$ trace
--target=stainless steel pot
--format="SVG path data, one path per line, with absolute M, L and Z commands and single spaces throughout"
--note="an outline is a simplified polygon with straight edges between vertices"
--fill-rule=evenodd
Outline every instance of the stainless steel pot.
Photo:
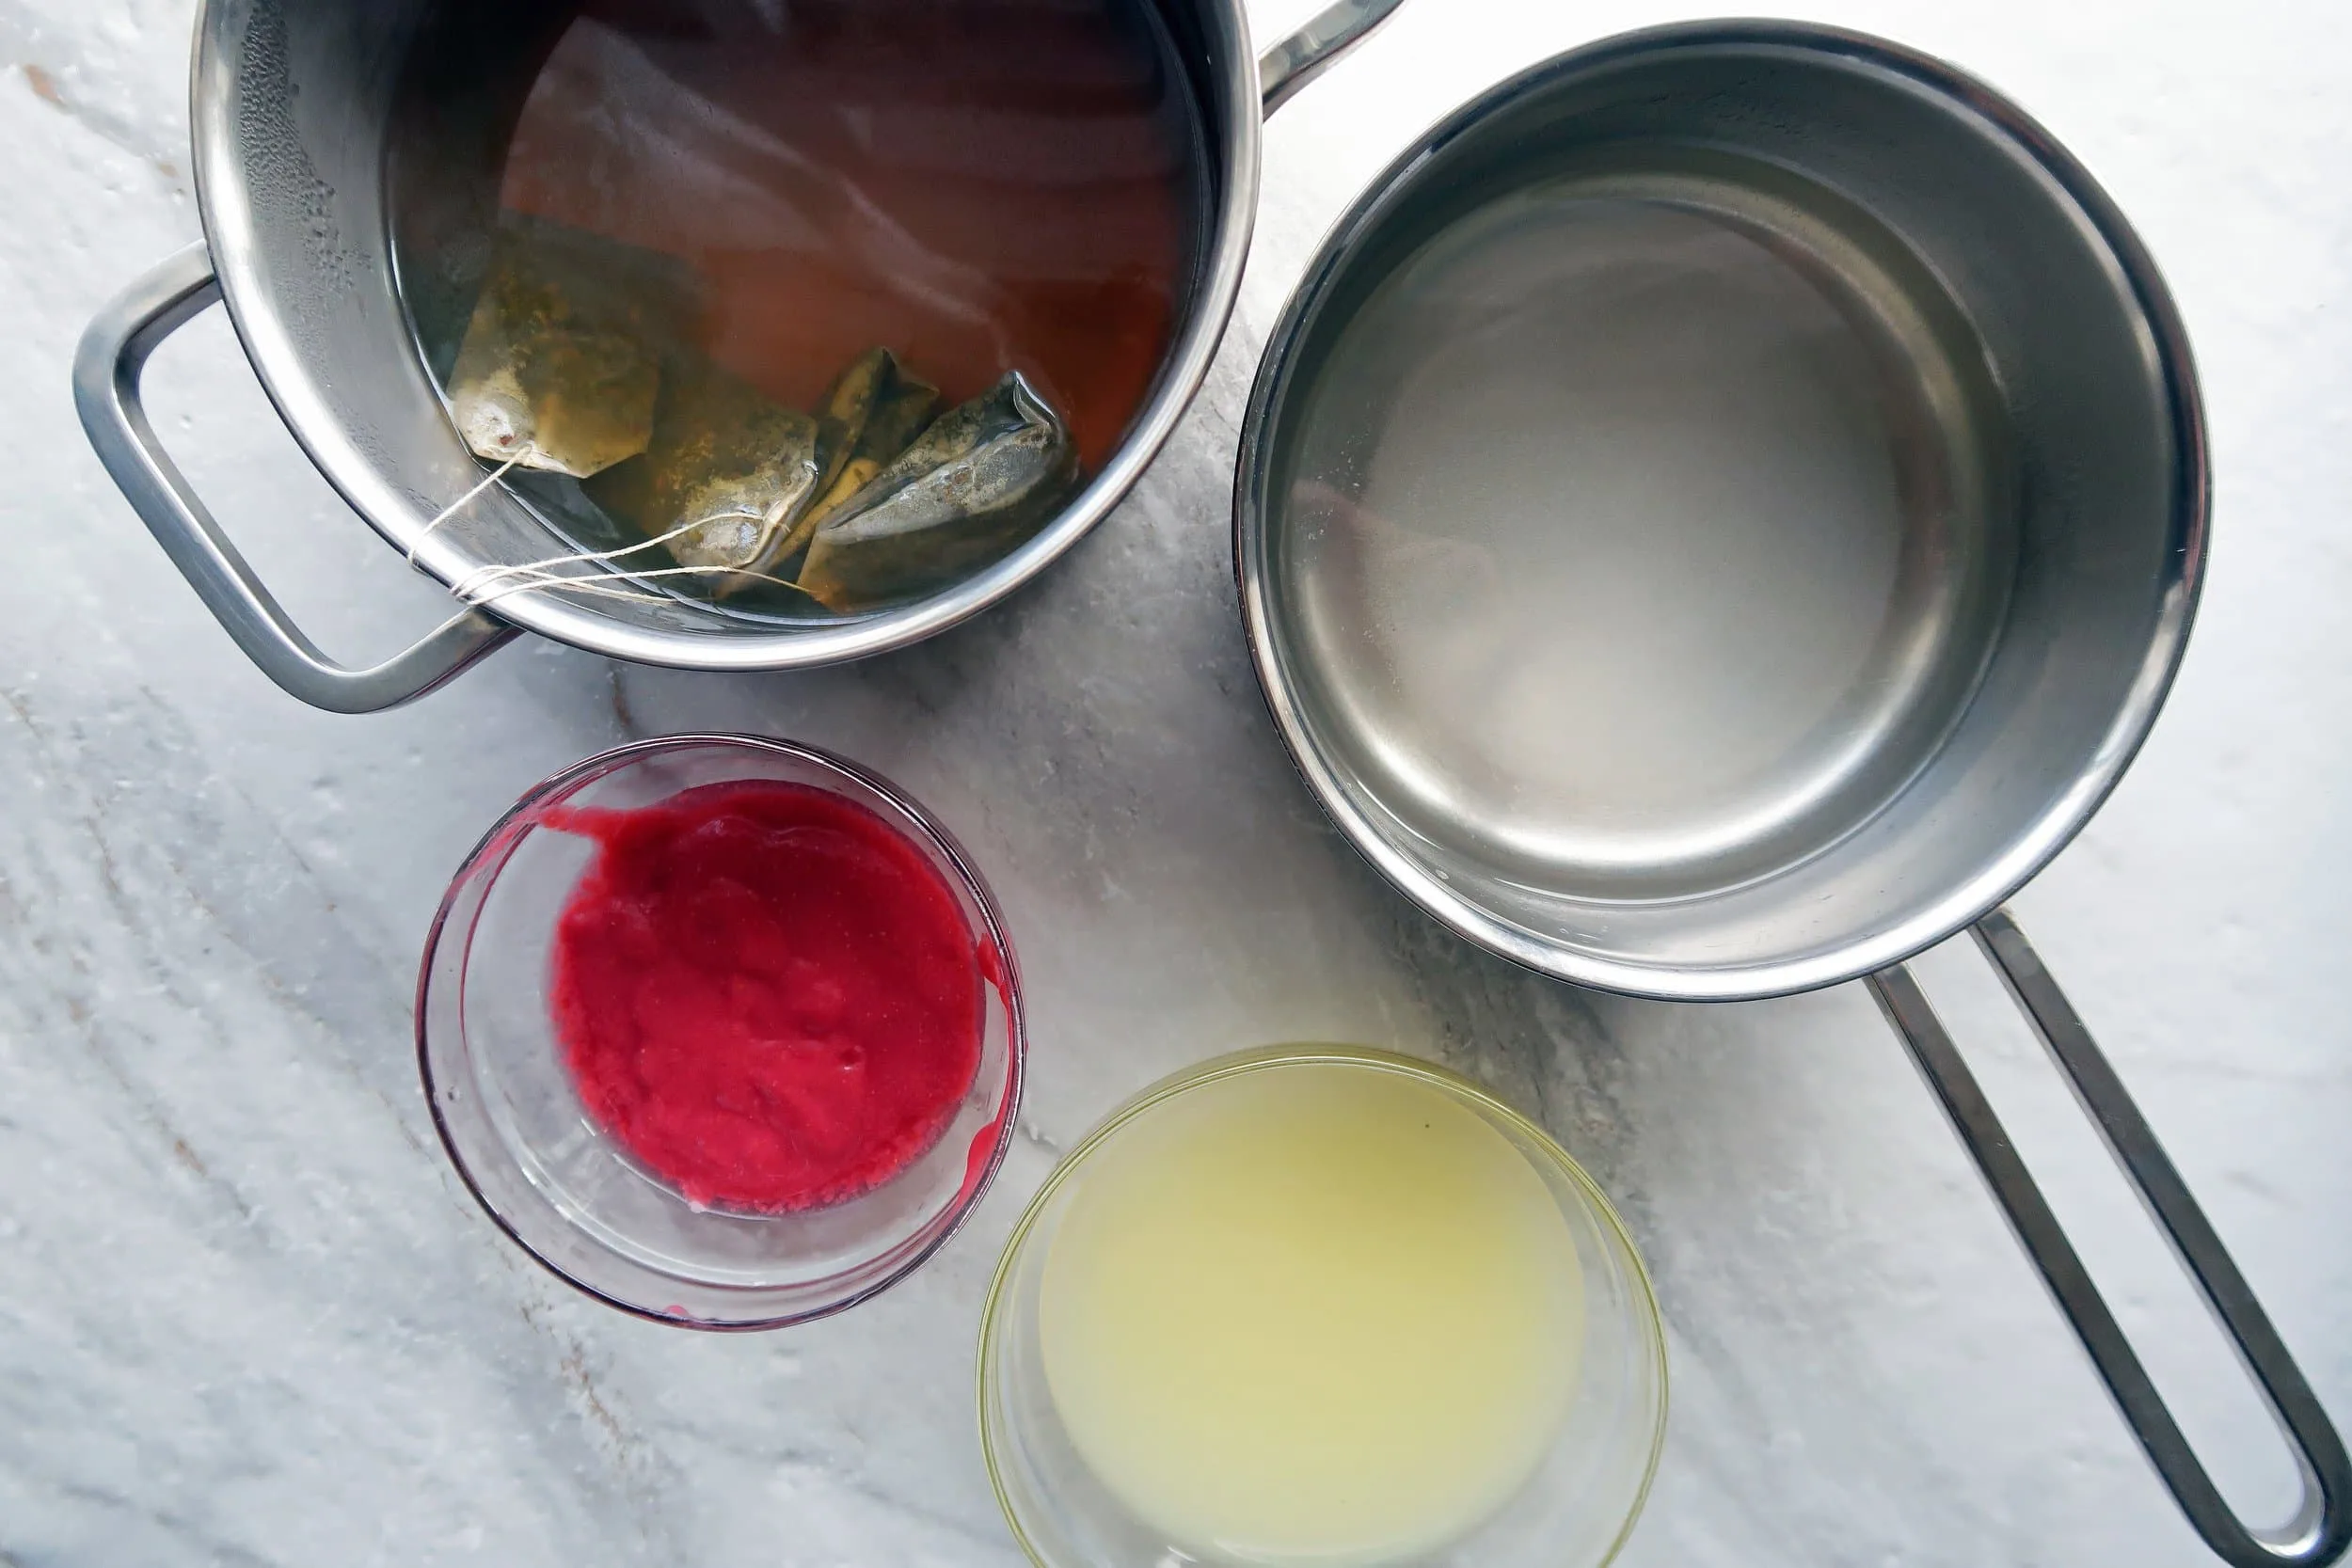
M 426 693 L 523 628 L 620 659 L 706 671 L 775 670 L 838 662 L 905 645 L 973 616 L 1036 576 L 1112 510 L 1165 441 L 1204 376 L 1235 299 L 1254 217 L 1262 118 L 1364 37 L 1400 0 L 1342 0 L 1254 61 L 1240 0 L 1154 0 L 1181 53 L 1207 142 L 1205 231 L 1187 305 L 1151 397 L 1112 458 L 1056 520 L 1010 555 L 956 587 L 916 603 L 838 624 L 787 626 L 755 623 L 682 602 L 655 604 L 534 591 L 502 596 L 496 615 L 469 609 L 397 657 L 366 670 L 339 665 L 288 618 L 164 452 L 139 404 L 140 372 L 156 345 L 215 299 L 223 300 L 255 372 L 297 440 L 338 491 L 387 541 L 441 581 L 548 554 L 546 528 L 517 499 L 495 488 L 469 505 L 464 530 L 426 526 L 482 478 L 442 413 L 395 292 L 387 179 L 390 147 L 428 166 L 482 167 L 517 110 L 458 72 L 418 72 L 418 57 L 479 55 L 475 9 L 437 0 L 207 0 L 197 23 L 191 101 L 193 165 L 205 239 L 141 277 L 89 325 L 74 363 L 76 404 L 98 455 L 151 531 L 246 655 L 284 689 L 317 706 L 350 713 L 384 708 Z M 563 15 L 562 6 L 532 0 L 502 22 L 523 31 Z
M 2182 653 L 2206 558 L 2208 490 L 2204 426 L 2185 337 L 2155 267 L 2115 207 L 2048 134 L 1994 91 L 1938 62 L 1867 38 L 1794 24 L 1710 24 L 1638 33 L 1560 56 L 1488 92 L 1416 140 L 1338 223 L 1285 312 L 1248 404 L 1236 485 L 1236 561 L 1248 639 L 1270 710 L 1306 781 L 1349 840 L 1410 899 L 1470 941 L 1558 978 L 1648 997 L 1727 1001 L 1867 979 L 2166 1482 L 2209 1546 L 2239 1566 L 2330 1562 L 2352 1542 L 2352 1465 L 2314 1395 L 2083 1024 L 2000 905 L 2066 844 L 2106 795 L 2149 730 Z M 2241 1353 L 2299 1460 L 2302 1506 L 2275 1530 L 2246 1528 L 2214 1489 L 1902 959 L 1971 927 Z

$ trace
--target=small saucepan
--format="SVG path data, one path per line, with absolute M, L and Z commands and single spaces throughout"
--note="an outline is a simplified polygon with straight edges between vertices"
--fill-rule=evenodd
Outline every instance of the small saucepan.
M 516 496 L 494 488 L 469 503 L 464 530 L 430 526 L 483 479 L 435 394 L 395 286 L 389 174 L 394 157 L 469 182 L 502 145 L 521 106 L 476 8 L 442 0 L 205 0 L 196 27 L 191 100 L 193 166 L 205 239 L 141 277 L 89 325 L 76 356 L 75 400 L 97 453 L 150 530 L 245 652 L 279 686 L 316 706 L 351 713 L 385 708 L 424 694 L 524 628 L 615 658 L 687 669 L 752 672 L 836 663 L 912 643 L 978 613 L 1041 573 L 1115 507 L 1166 441 L 1206 372 L 1236 297 L 1255 213 L 1262 119 L 1381 23 L 1401 0 L 1341 0 L 1261 56 L 1252 56 L 1242 0 L 1148 0 L 1169 37 L 1201 130 L 1201 220 L 1195 264 L 1157 379 L 1109 460 L 1059 514 L 1019 547 L 946 592 L 840 623 L 764 624 L 689 602 L 532 591 L 501 595 L 495 613 L 468 608 L 404 653 L 370 669 L 347 669 L 323 653 L 277 603 L 163 451 L 139 403 L 144 362 L 167 336 L 220 299 L 259 377 L 296 439 L 349 504 L 394 547 L 447 585 L 549 553 L 547 527 Z M 499 37 L 518 37 L 567 14 L 561 0 L 534 0 L 501 15 Z
M 1987 87 L 1904 48 L 1812 25 L 1738 22 L 1644 31 L 1562 55 L 1492 90 L 1423 135 L 1360 197 L 1324 245 L 1278 328 L 1247 411 L 1236 492 L 1236 569 L 1256 668 L 1278 727 L 1312 790 L 1354 846 L 1419 906 L 1470 941 L 1559 979 L 1654 998 L 1734 1001 L 1866 979 L 1908 1046 L 2161 1476 L 2212 1550 L 2238 1566 L 2331 1562 L 2352 1539 L 2352 1465 L 2327 1416 L 2123 1087 L 2001 904 L 2068 842 L 2113 787 L 2154 720 L 2185 645 L 2209 543 L 2206 436 L 2185 336 L 2154 265 L 2112 202 L 2045 131 Z M 2248 1528 L 2213 1487 L 1903 961 L 1963 928 L 1972 928 L 2226 1328 L 2300 1461 L 2303 1504 L 2280 1528 Z

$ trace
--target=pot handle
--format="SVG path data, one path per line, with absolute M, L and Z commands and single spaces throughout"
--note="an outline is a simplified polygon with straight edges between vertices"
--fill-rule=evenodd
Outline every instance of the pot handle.
M 143 409 L 140 380 L 148 358 L 166 338 L 220 297 L 219 284 L 201 241 L 169 257 L 124 290 L 89 324 L 77 349 L 73 371 L 75 401 L 85 430 L 103 465 L 164 549 L 246 655 L 281 688 L 315 706 L 345 714 L 394 707 L 432 690 L 516 634 L 517 629 L 471 608 L 456 615 L 401 654 L 371 668 L 352 670 L 330 659 L 293 623 L 201 503 L 159 443 Z
M 1263 115 L 1268 116 L 1369 36 L 1398 8 L 1404 0 L 1337 0 L 1260 57 L 1259 66 Z
M 2233 1568 L 2319 1568 L 2337 1560 L 2352 1541 L 2352 1465 L 2325 1411 L 2140 1112 L 2006 909 L 1979 920 L 1972 932 L 2101 1132 L 2106 1145 L 2219 1322 L 2295 1451 L 2302 1480 L 2301 1499 L 2290 1520 L 2274 1529 L 2250 1529 L 2230 1509 L 2192 1450 L 1942 1023 L 1909 971 L 1899 964 L 1869 976 L 1869 987 L 1907 1046 L 2154 1467 L 2207 1545 Z

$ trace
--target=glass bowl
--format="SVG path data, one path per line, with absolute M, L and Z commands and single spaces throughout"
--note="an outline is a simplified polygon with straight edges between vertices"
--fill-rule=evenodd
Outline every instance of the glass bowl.
M 1582 1324 L 1563 1321 L 1563 1333 L 1581 1334 L 1581 1371 L 1565 1415 L 1533 1475 L 1485 1522 L 1442 1548 L 1398 1560 L 1423 1568 L 1592 1568 L 1611 1561 L 1629 1533 L 1648 1490 L 1663 1439 L 1668 1383 L 1662 1331 L 1650 1281 L 1619 1217 L 1595 1183 L 1539 1127 L 1464 1078 L 1416 1059 L 1354 1047 L 1304 1045 L 1271 1048 L 1216 1059 L 1148 1088 L 1087 1136 L 1053 1172 L 1012 1232 L 992 1285 L 981 1329 L 978 1383 L 982 1445 L 990 1475 L 1013 1535 L 1039 1568 L 1152 1568 L 1232 1562 L 1258 1568 L 1267 1559 L 1207 1556 L 1198 1543 L 1177 1541 L 1139 1518 L 1091 1472 L 1056 1410 L 1040 1338 L 1041 1286 L 1057 1231 L 1101 1152 L 1173 1100 L 1234 1075 L 1330 1066 L 1403 1075 L 1438 1089 L 1483 1120 L 1525 1157 L 1560 1210 L 1584 1282 Z M 1310 1568 L 1313 1559 L 1284 1558 L 1285 1567 Z
M 582 1291 L 631 1313 L 691 1327 L 739 1330 L 783 1326 L 838 1311 L 880 1291 L 921 1264 L 957 1230 L 999 1167 L 1014 1133 L 1026 1045 L 1014 957 L 993 900 L 960 847 L 918 806 L 882 779 L 813 748 L 749 736 L 694 735 L 640 741 L 582 761 L 532 789 L 484 837 L 453 879 L 426 941 L 416 1007 L 421 1069 L 436 1126 L 459 1174 L 494 1221 L 539 1262 Z M 916 846 L 955 894 L 984 972 L 982 1051 L 975 1080 L 937 1141 L 904 1171 L 856 1197 L 823 1208 L 777 1215 L 699 1207 L 644 1166 L 596 1123 L 580 1101 L 552 1025 L 548 995 L 556 921 L 576 882 L 597 850 L 592 840 L 544 826 L 553 807 L 641 808 L 699 785 L 743 780 L 778 780 L 821 789 L 870 809 Z

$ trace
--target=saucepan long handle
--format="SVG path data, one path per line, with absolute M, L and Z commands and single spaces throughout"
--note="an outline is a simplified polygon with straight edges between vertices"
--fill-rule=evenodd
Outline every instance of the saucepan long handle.
M 2234 1568 L 2314 1568 L 2334 1561 L 2352 1542 L 2352 1463 L 2322 1406 L 2124 1086 L 2006 910 L 1980 920 L 1974 933 L 2232 1340 L 2296 1455 L 2303 1492 L 2294 1516 L 2276 1529 L 2249 1528 L 2229 1507 L 2192 1450 L 1950 1037 L 1908 970 L 1897 965 L 1870 977 L 1869 986 L 1910 1050 L 2150 1459 L 2205 1544 Z
M 408 649 L 378 665 L 355 671 L 327 658 L 290 619 L 202 504 L 159 443 L 142 406 L 141 380 L 146 361 L 166 338 L 220 297 L 218 281 L 201 242 L 166 260 L 120 294 L 89 325 L 77 350 L 73 374 L 76 404 L 87 433 L 103 466 L 162 546 L 236 642 L 263 673 L 298 698 L 327 710 L 358 714 L 389 707 L 421 697 L 516 634 L 516 629 L 474 609 L 458 613 Z
M 1263 114 L 1269 115 L 1360 42 L 1397 9 L 1404 0 L 1338 0 L 1261 56 L 1259 65 Z

